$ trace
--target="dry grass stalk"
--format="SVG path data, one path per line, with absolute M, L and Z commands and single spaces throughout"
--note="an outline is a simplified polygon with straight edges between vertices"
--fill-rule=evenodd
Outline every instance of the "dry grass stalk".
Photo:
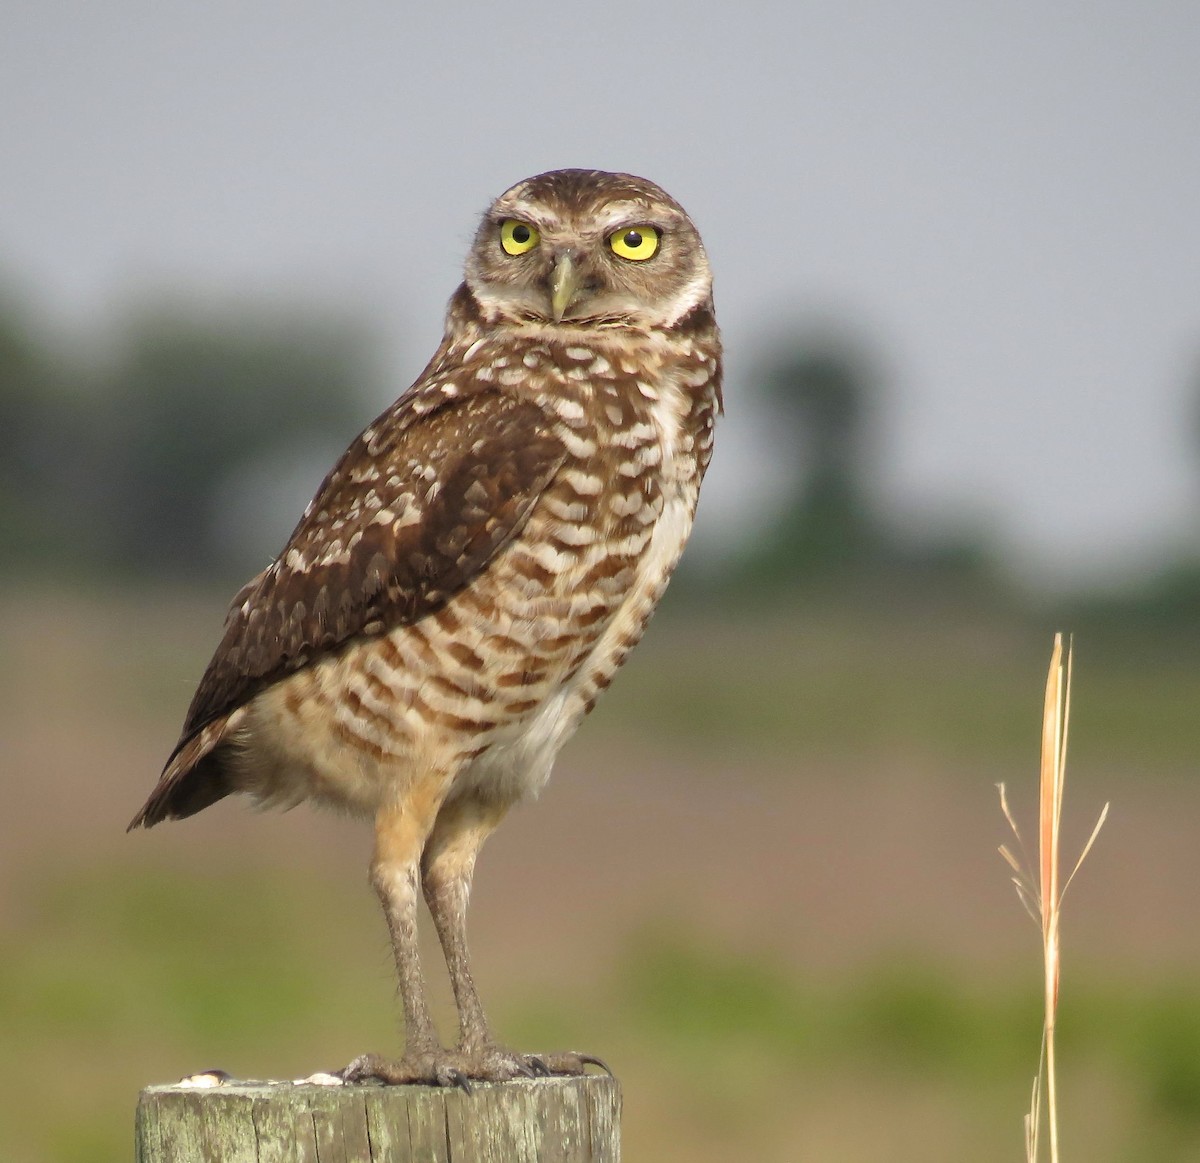
M 1058 1145 L 1055 1036 L 1060 974 L 1060 918 L 1064 894 L 1092 847 L 1110 809 L 1107 802 L 1065 883 L 1060 880 L 1060 833 L 1069 721 L 1073 647 L 1068 643 L 1064 658 L 1063 635 L 1056 634 L 1046 686 L 1042 734 L 1039 809 L 1039 846 L 1036 876 L 1009 806 L 1003 784 L 998 785 L 1002 810 L 1020 848 L 1020 859 L 1005 844 L 998 849 L 1014 872 L 1013 881 L 1020 900 L 1042 931 L 1044 975 L 1044 1022 L 1039 1068 L 1033 1084 L 1030 1110 L 1025 1119 L 1025 1150 L 1028 1163 L 1037 1163 L 1043 1096 L 1049 1129 L 1050 1163 L 1059 1163 Z

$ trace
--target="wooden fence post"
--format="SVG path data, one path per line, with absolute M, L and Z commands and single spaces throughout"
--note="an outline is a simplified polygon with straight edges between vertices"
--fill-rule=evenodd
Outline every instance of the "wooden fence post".
M 600 1074 L 580 1077 L 516 1080 L 501 1084 L 476 1084 L 469 1095 L 457 1089 L 416 1086 L 351 1085 L 334 1087 L 286 1082 L 230 1082 L 208 1090 L 152 1085 L 141 1092 L 136 1115 L 136 1163 L 619 1163 L 620 1086 L 615 1079 Z

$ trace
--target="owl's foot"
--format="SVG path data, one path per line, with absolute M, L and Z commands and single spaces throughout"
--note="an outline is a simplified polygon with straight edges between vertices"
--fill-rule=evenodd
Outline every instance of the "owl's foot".
M 495 1045 L 490 1044 L 473 1050 L 446 1050 L 440 1047 L 409 1052 L 401 1060 L 390 1060 L 374 1054 L 361 1055 L 336 1074 L 348 1084 L 374 1079 L 389 1085 L 408 1085 L 417 1084 L 458 1087 L 469 1093 L 472 1081 L 501 1082 L 520 1077 L 582 1076 L 590 1064 L 596 1066 L 611 1076 L 613 1072 L 604 1061 L 596 1057 L 571 1051 L 528 1055 L 517 1054 Z
M 579 1076 L 585 1074 L 587 1065 L 595 1065 L 613 1078 L 613 1071 L 601 1058 L 572 1051 L 528 1055 L 524 1056 L 524 1060 L 534 1073 L 541 1076 Z
M 472 1081 L 503 1082 L 519 1077 L 527 1078 L 565 1072 L 552 1069 L 539 1058 L 521 1056 L 494 1045 L 489 1045 L 472 1051 L 435 1049 L 408 1052 L 401 1060 L 390 1060 L 374 1054 L 360 1055 L 338 1074 L 347 1084 L 375 1079 L 390 1085 L 422 1084 L 440 1086 L 456 1086 L 470 1093 Z

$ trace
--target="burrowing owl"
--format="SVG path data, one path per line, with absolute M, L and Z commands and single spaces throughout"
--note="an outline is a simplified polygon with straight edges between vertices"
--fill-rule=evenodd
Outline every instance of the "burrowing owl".
M 374 818 L 371 879 L 390 925 L 406 1026 L 406 1050 L 399 1062 L 366 1055 L 347 1066 L 344 1078 L 447 1084 L 541 1072 L 577 1072 L 588 1059 L 578 1054 L 518 1055 L 493 1040 L 469 969 L 464 917 L 479 847 L 514 803 L 534 796 L 547 780 L 554 759 L 642 634 L 688 538 L 721 404 L 721 353 L 706 253 L 688 214 L 655 183 L 626 174 L 566 169 L 529 178 L 500 196 L 484 216 L 447 314 L 445 338 L 418 381 L 356 439 L 324 481 L 277 560 L 234 597 L 221 641 L 189 708 L 179 742 L 133 827 L 191 815 L 236 790 L 284 807 L 310 798 Z M 457 1049 L 441 1047 L 427 1005 L 416 940 L 418 892 L 424 891 L 445 955 L 461 1022 Z

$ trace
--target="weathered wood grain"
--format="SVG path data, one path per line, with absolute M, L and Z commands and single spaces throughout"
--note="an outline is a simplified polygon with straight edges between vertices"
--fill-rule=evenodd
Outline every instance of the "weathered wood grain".
M 477 1084 L 469 1095 L 460 1090 L 417 1086 L 388 1087 L 369 1085 L 331 1087 L 283 1082 L 233 1082 L 207 1090 L 154 1085 L 141 1091 L 136 1118 L 136 1163 L 567 1163 L 619 1163 L 620 1086 L 613 1077 L 594 1075 L 585 1077 L 522 1080 L 499 1084 Z

